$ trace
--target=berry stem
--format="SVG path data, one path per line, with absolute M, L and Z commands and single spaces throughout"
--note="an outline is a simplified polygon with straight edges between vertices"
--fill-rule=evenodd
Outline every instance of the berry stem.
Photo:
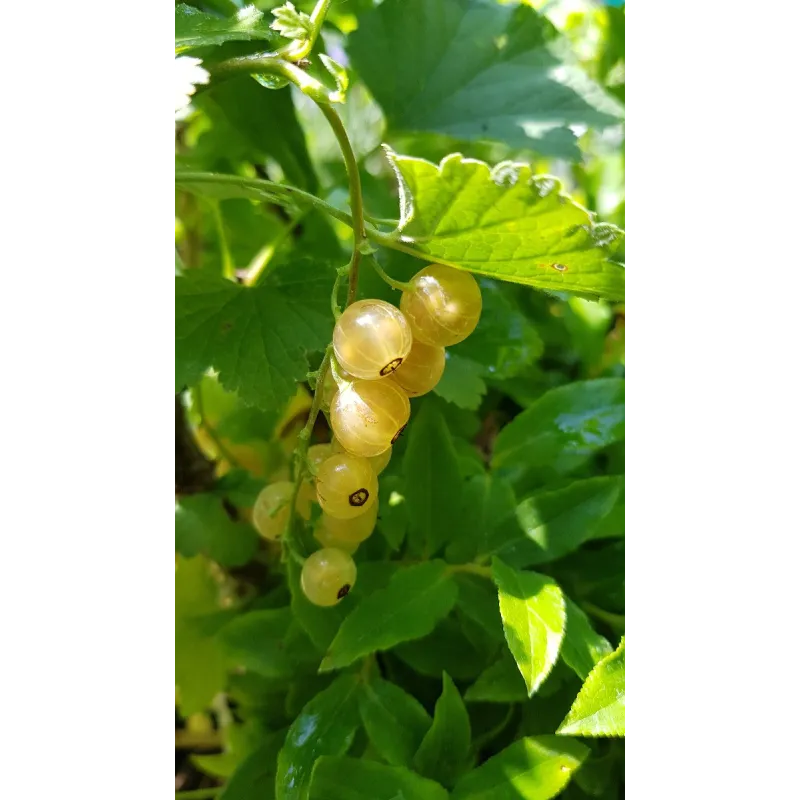
M 373 256 L 370 260 L 370 262 L 376 272 L 388 285 L 397 290 L 401 291 L 408 291 L 413 288 L 410 283 L 398 281 L 390 277 L 383 269 L 377 259 Z

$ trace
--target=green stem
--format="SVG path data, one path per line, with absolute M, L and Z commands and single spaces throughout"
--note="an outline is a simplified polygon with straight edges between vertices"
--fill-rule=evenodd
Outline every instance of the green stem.
M 481 576 L 490 580 L 492 579 L 492 572 L 490 567 L 484 566 L 471 562 L 470 563 L 458 564 L 449 566 L 449 571 L 453 573 L 460 572 L 465 572 Z
M 587 601 L 582 601 L 580 604 L 587 613 L 602 621 L 616 628 L 625 628 L 625 616 L 609 612 Z
M 363 200 L 358 163 L 345 128 L 339 115 L 332 106 L 317 102 L 318 106 L 328 121 L 340 146 L 345 163 L 349 181 L 350 199 L 354 237 L 352 258 L 350 262 L 349 285 L 346 306 L 350 305 L 355 299 L 357 291 L 359 268 L 362 253 L 361 246 L 366 240 Z
M 390 277 L 383 269 L 376 258 L 369 259 L 372 266 L 376 272 L 388 285 L 397 290 L 402 291 L 406 291 L 413 288 L 410 283 L 398 281 Z
M 293 42 L 285 47 L 277 52 L 290 60 L 297 61 L 306 57 L 312 50 L 321 30 L 326 15 L 331 2 L 331 0 L 318 0 L 316 5 L 310 16 L 311 22 L 313 27 L 311 33 L 308 38 L 299 42 Z
M 323 211 L 332 217 L 351 227 L 354 225 L 352 217 L 345 212 L 339 210 L 312 194 L 290 185 L 281 184 L 262 179 L 248 178 L 236 175 L 200 172 L 176 171 L 175 178 L 177 186 L 199 183 L 229 184 L 276 194 L 283 194 L 286 198 L 268 198 L 279 201 L 283 199 L 283 205 L 292 205 L 285 200 L 295 200 L 299 202 L 305 202 Z
M 243 469 L 241 463 L 234 457 L 223 443 L 213 428 L 208 423 L 204 411 L 201 388 L 197 387 L 192 391 L 192 395 L 200 421 L 200 426 L 206 433 L 212 441 L 220 454 L 231 466 L 237 469 Z
M 175 800 L 209 800 L 216 797 L 221 792 L 223 787 L 211 787 L 207 788 L 187 791 L 179 791 L 175 793 Z
M 223 271 L 223 276 L 228 279 L 233 279 L 235 276 L 235 266 L 230 251 L 220 207 L 219 201 L 214 201 L 211 204 L 221 250 Z
M 270 272 L 268 268 L 277 250 L 290 235 L 308 212 L 305 208 L 286 223 L 275 238 L 275 239 L 260 249 L 248 266 L 244 283 L 250 286 L 260 285 Z

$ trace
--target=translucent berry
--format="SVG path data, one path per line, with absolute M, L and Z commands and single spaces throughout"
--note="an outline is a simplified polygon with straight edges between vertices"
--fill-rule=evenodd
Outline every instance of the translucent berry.
M 410 353 L 401 366 L 393 373 L 392 378 L 410 397 L 417 397 L 425 394 L 434 388 L 440 380 L 445 368 L 445 351 L 444 347 L 429 345 L 419 341 L 415 340 Z
M 316 539 L 325 547 L 336 547 L 352 554 L 357 548 L 359 544 L 368 538 L 372 533 L 376 524 L 378 512 L 378 503 L 374 503 L 370 510 L 358 517 L 346 520 L 339 519 L 323 513 L 316 524 L 314 534 Z
M 390 374 L 400 365 L 411 349 L 412 335 L 409 325 L 401 311 L 385 301 L 372 299 L 355 302 L 345 310 L 335 325 L 333 336 L 334 353 L 341 367 L 356 378 L 375 380 Z
M 349 593 L 356 580 L 356 566 L 349 554 L 339 549 L 327 547 L 314 553 L 305 560 L 301 573 L 301 586 L 305 595 L 313 604 L 325 607 L 334 606 Z
M 309 446 L 307 458 L 312 475 L 316 473 L 321 465 L 333 452 L 331 443 L 322 443 Z
M 376 475 L 379 476 L 390 462 L 392 453 L 392 446 L 378 455 L 370 457 L 368 459 Z M 338 440 L 334 438 L 331 443 L 331 449 L 333 453 L 344 452 L 348 452 Z
M 338 387 L 332 371 L 329 367 L 323 386 L 321 400 L 321 407 L 325 412 L 329 411 L 332 400 L 338 390 Z M 341 378 L 346 381 L 355 379 L 350 375 L 340 368 L 339 373 Z
M 331 406 L 330 418 L 335 437 L 348 452 L 366 458 L 382 454 L 395 442 L 407 423 L 410 415 L 410 404 L 407 395 L 390 377 L 379 381 L 358 380 L 343 387 L 336 395 Z
M 426 344 L 447 347 L 462 341 L 475 329 L 480 317 L 482 306 L 480 289 L 476 280 L 469 272 L 438 264 L 433 264 L 420 271 L 411 279 L 412 289 L 403 293 L 400 306 L 412 330 L 414 338 Z
M 317 475 L 316 487 L 318 501 L 324 512 L 340 519 L 350 519 L 366 513 L 377 502 L 378 486 L 377 477 L 367 459 L 346 453 L 338 453 L 331 456 L 321 465 Z
M 269 485 L 260 492 L 255 502 L 253 510 L 253 523 L 261 536 L 267 539 L 274 540 L 278 538 L 284 533 L 288 519 L 290 498 L 293 492 L 293 484 L 288 481 L 279 481 Z M 305 519 L 310 519 L 310 501 L 298 495 L 296 506 L 297 512 Z

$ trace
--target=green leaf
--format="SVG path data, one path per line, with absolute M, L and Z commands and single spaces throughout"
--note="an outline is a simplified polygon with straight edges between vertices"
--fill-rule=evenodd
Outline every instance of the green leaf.
M 401 241 L 432 260 L 491 277 L 554 292 L 558 291 L 616 300 L 624 299 L 624 267 L 614 259 L 624 232 L 609 223 L 594 223 L 589 212 L 562 193 L 559 181 L 551 176 L 534 175 L 529 165 L 504 162 L 490 169 L 489 164 L 454 153 L 446 156 L 438 166 L 426 160 L 389 153 L 390 160 L 401 180 Z
M 300 582 L 301 567 L 294 559 L 289 559 L 287 563 L 288 580 L 292 598 L 291 603 L 291 610 L 298 622 L 303 628 L 313 642 L 322 652 L 326 651 L 335 637 L 342 623 L 352 609 L 350 602 L 344 602 L 330 608 L 324 608 L 311 603 L 301 589 Z
M 222 18 L 202 12 L 190 5 L 180 4 L 175 6 L 175 49 L 177 54 L 195 48 L 221 44 L 230 41 L 265 40 L 268 44 L 278 39 L 263 19 L 263 13 L 252 5 L 247 6 L 239 10 L 236 15 L 230 18 Z
M 431 131 L 469 140 L 500 140 L 514 147 L 535 149 L 544 155 L 575 160 L 580 158 L 574 135 L 566 126 L 576 124 L 603 126 L 617 122 L 623 112 L 620 104 L 586 76 L 568 52 L 568 45 L 559 37 L 554 27 L 530 8 L 470 0 L 385 0 L 376 10 L 360 18 L 358 30 L 350 37 L 348 49 L 357 70 L 382 108 L 392 129 L 408 131 Z
M 306 145 L 305 135 L 298 121 L 290 92 L 266 89 L 248 76 L 239 76 L 212 86 L 198 97 L 194 104 L 208 113 L 215 124 L 221 116 L 230 128 L 231 135 L 237 138 L 236 143 L 254 162 L 262 162 L 268 157 L 277 161 L 289 183 L 313 193 L 319 186 Z
M 613 508 L 620 493 L 622 478 L 603 476 L 573 482 L 560 490 L 540 492 L 522 501 L 517 508 L 517 517 L 522 528 L 534 545 L 526 554 L 527 565 L 533 565 L 553 561 L 573 551 L 590 538 L 603 519 Z
M 281 737 L 274 733 L 264 742 L 246 757 L 226 783 L 219 796 L 219 800 L 273 800 L 275 793 L 276 758 L 281 745 Z
M 403 471 L 405 478 L 405 495 L 409 521 L 409 538 L 415 550 L 428 556 L 436 554 L 454 533 L 453 522 L 460 509 L 462 484 L 458 458 L 450 432 L 438 403 L 432 397 L 426 397 L 410 426 L 411 431 L 403 462 Z
M 305 39 L 313 32 L 313 24 L 309 15 L 303 12 L 298 11 L 290 1 L 271 11 L 275 19 L 269 27 L 289 39 Z
M 418 701 L 398 686 L 381 678 L 374 678 L 365 684 L 359 698 L 359 709 L 364 727 L 375 749 L 388 763 L 399 766 L 410 766 L 413 758 L 432 722 L 431 717 Z
M 466 708 L 457 689 L 448 675 L 444 672 L 442 693 L 436 704 L 433 722 L 414 757 L 414 766 L 419 773 L 448 787 L 452 787 L 464 769 L 469 753 L 471 738 L 470 723 Z
M 511 568 L 495 557 L 492 562 L 493 577 L 498 587 L 500 611 L 509 648 L 516 661 L 527 687 L 529 696 L 534 694 L 555 664 L 564 634 L 566 618 L 564 600 L 561 590 L 549 577 L 532 572 L 522 572 Z
M 619 646 L 615 651 L 599 661 L 589 674 L 567 716 L 558 728 L 557 733 L 586 736 L 625 736 L 625 642 L 623 636 Z
M 207 709 L 215 695 L 224 688 L 227 674 L 227 662 L 224 654 L 207 623 L 210 617 L 221 612 L 218 600 L 219 588 L 211 574 L 209 562 L 201 555 L 190 559 L 178 556 L 175 577 L 175 681 L 179 691 L 179 707 L 184 717 Z
M 577 741 L 563 739 L 557 736 L 525 737 L 515 742 L 474 770 L 466 774 L 456 786 L 450 800 L 538 800 L 547 800 L 558 795 L 589 753 L 589 749 Z
M 402 767 L 387 766 L 363 759 L 321 757 L 313 771 L 309 800 L 448 800 L 447 792 L 438 784 L 421 777 Z
M 524 702 L 528 697 L 527 689 L 516 663 L 507 648 L 504 648 L 500 659 L 479 675 L 477 679 L 465 693 L 465 699 L 469 702 L 483 702 L 506 703 Z
M 520 541 L 526 548 L 531 546 L 524 535 L 515 514 L 516 500 L 513 491 L 506 481 L 490 473 L 474 475 L 465 486 L 463 506 L 459 518 L 459 536 L 448 549 L 447 558 L 460 563 L 476 559 L 483 560 L 494 554 L 501 554 L 505 558 Z
M 302 646 L 302 640 L 298 641 L 296 632 L 290 640 L 290 629 L 293 624 L 293 615 L 288 607 L 247 612 L 238 616 L 223 627 L 217 636 L 232 662 L 270 678 L 292 677 L 302 671 L 301 666 L 304 661 L 308 672 L 308 662 L 315 656 L 312 649 Z
M 342 755 L 348 751 L 359 724 L 357 697 L 359 682 L 358 675 L 345 674 L 338 677 L 332 684 L 317 695 L 309 702 L 291 726 L 277 760 L 276 795 L 277 800 L 307 800 L 312 770 L 318 758 L 325 755 Z
M 568 384 L 548 391 L 501 430 L 495 442 L 492 467 L 517 485 L 546 481 L 550 478 L 567 474 L 585 463 L 592 455 L 609 445 L 624 440 L 624 378 L 606 378 Z
M 320 667 L 321 672 L 344 667 L 372 652 L 386 650 L 402 642 L 423 637 L 432 631 L 438 621 L 446 616 L 457 599 L 457 588 L 444 563 L 435 560 L 417 565 L 398 569 L 387 587 L 368 596 L 346 618 Z
M 465 409 L 474 410 L 479 407 L 483 396 L 488 388 L 481 376 L 485 373 L 484 367 L 466 358 L 447 352 L 444 372 L 439 382 L 434 389 L 435 393 L 445 400 Z
M 564 597 L 567 618 L 565 634 L 561 649 L 561 655 L 565 663 L 569 665 L 581 679 L 585 679 L 597 663 L 603 658 L 611 653 L 613 649 L 607 639 L 594 631 L 588 618 L 580 608 L 567 597 Z
M 324 349 L 330 337 L 331 319 L 317 306 L 302 302 L 290 286 L 279 289 L 272 281 L 252 289 L 194 270 L 176 279 L 176 389 L 195 383 L 209 366 L 218 370 L 221 383 L 229 390 L 237 392 L 244 402 L 266 409 L 285 406 L 296 391 L 296 383 L 305 379 L 309 366 L 304 351 Z M 324 270 L 318 267 L 318 277 L 310 282 L 307 290 L 313 294 L 317 283 L 325 279 Z
M 257 551 L 259 542 L 258 534 L 249 524 L 232 520 L 224 508 L 221 498 L 212 494 L 198 494 L 181 498 L 176 508 L 175 526 L 176 530 L 176 551 L 188 557 L 203 553 L 224 566 L 240 566 L 249 562 Z
M 468 617 L 476 623 L 493 638 L 499 641 L 504 641 L 502 621 L 499 611 L 497 594 L 492 583 L 482 577 L 461 572 L 456 574 L 455 578 L 458 588 L 458 608 Z
M 321 53 L 319 58 L 324 67 L 333 77 L 336 83 L 337 89 L 337 94 L 331 96 L 331 102 L 344 102 L 346 93 L 349 85 L 349 76 L 346 68 L 336 61 L 325 54 Z

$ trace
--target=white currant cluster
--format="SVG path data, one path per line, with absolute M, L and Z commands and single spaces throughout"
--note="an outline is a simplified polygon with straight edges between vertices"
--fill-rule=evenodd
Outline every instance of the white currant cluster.
M 410 397 L 418 397 L 435 388 L 445 368 L 445 348 L 464 340 L 477 326 L 482 306 L 480 288 L 470 273 L 436 263 L 415 274 L 402 296 L 399 308 L 377 298 L 352 303 L 339 317 L 333 333 L 334 360 L 322 389 L 322 408 L 327 412 L 334 437 L 330 443 L 310 446 L 307 459 L 313 482 L 305 481 L 298 495 L 296 509 L 299 515 L 308 521 L 312 502 L 317 501 L 323 511 L 315 528 L 315 538 L 324 546 L 304 561 L 301 577 L 302 590 L 311 602 L 320 606 L 334 606 L 349 592 L 356 580 L 356 567 L 351 554 L 373 533 L 378 513 L 378 476 L 390 461 L 392 446 L 404 429 L 410 417 Z M 257 498 L 252 520 L 261 535 L 276 540 L 286 528 L 293 486 L 289 481 L 268 485 Z

